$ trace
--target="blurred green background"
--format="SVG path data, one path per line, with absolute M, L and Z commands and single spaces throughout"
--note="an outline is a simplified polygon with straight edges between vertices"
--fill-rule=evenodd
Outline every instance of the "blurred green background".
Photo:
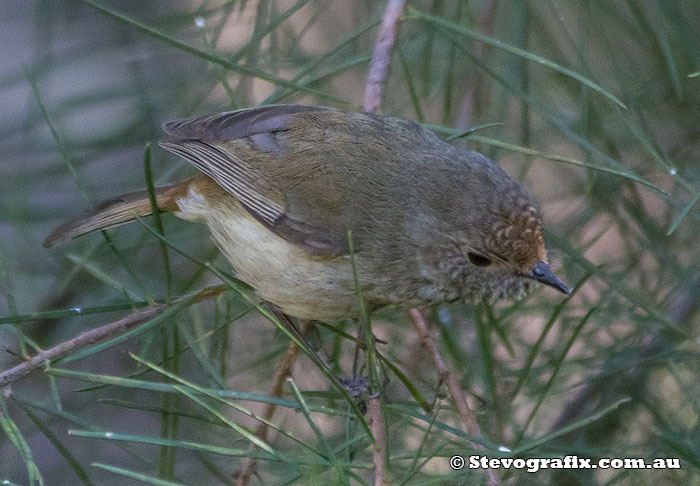
M 498 471 L 504 484 L 700 484 L 700 402 L 699 367 L 700 229 L 700 5 L 697 1 L 607 0 L 418 0 L 409 2 L 400 24 L 383 105 L 384 113 L 424 122 L 445 136 L 488 125 L 454 142 L 486 153 L 526 185 L 542 206 L 553 268 L 576 291 L 566 300 L 551 290 L 540 290 L 521 302 L 488 306 L 454 305 L 432 310 L 430 317 L 443 355 L 459 376 L 479 421 L 490 456 L 505 446 L 523 457 L 601 457 L 680 458 L 681 470 Z M 0 3 L 0 144 L 0 370 L 9 369 L 26 357 L 126 315 L 133 308 L 191 293 L 219 281 L 212 273 L 170 250 L 171 275 L 166 275 L 159 241 L 137 223 L 46 250 L 41 245 L 50 229 L 105 199 L 144 187 L 144 147 L 159 140 L 161 121 L 276 102 L 313 103 L 360 110 L 366 76 L 385 2 L 370 1 L 86 1 L 12 0 Z M 208 396 L 205 406 L 168 384 L 173 382 L 131 358 L 129 352 L 163 366 L 190 383 L 217 391 L 252 393 L 252 401 L 237 402 L 248 410 L 260 411 L 287 339 L 231 290 L 220 297 L 187 307 L 133 339 L 56 363 L 11 384 L 0 399 L 0 481 L 17 484 L 229 484 L 250 444 L 230 423 L 253 428 L 256 422 Z M 403 382 L 389 369 L 385 411 L 391 484 L 486 484 L 483 470 L 450 470 L 448 457 L 473 452 L 452 407 L 404 312 L 375 317 L 374 334 L 387 342 L 378 348 L 428 403 L 439 400 L 439 412 L 432 418 L 422 410 Z M 305 445 L 276 432 L 269 444 L 287 460 L 261 460 L 256 484 L 372 484 L 370 441 L 343 401 L 308 359 L 301 357 L 292 376 L 314 412 L 306 420 L 290 387 L 285 388 L 286 404 L 273 421 Z M 202 227 L 164 215 L 165 236 L 189 255 L 230 272 Z M 320 327 L 310 339 L 341 373 L 350 373 L 353 344 L 331 330 Z M 156 185 L 193 173 L 186 164 L 154 147 L 151 154 Z M 342 321 L 338 327 L 354 335 L 356 325 Z

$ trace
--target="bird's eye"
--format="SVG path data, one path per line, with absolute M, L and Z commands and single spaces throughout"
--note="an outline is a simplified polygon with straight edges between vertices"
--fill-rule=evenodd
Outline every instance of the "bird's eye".
M 470 262 L 474 265 L 478 267 L 488 267 L 493 262 L 488 258 L 479 254 L 471 252 L 467 253 Z

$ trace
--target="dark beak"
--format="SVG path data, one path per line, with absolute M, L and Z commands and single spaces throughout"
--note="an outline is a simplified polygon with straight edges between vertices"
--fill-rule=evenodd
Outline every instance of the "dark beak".
M 567 295 L 570 293 L 571 289 L 561 282 L 552 272 L 546 262 L 540 261 L 535 266 L 531 274 L 527 276 L 541 283 L 552 287 Z

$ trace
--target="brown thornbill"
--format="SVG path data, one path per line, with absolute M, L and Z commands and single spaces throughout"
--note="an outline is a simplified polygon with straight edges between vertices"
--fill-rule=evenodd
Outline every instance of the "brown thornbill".
M 523 186 L 482 154 L 456 148 L 415 123 L 401 119 L 306 105 L 272 105 L 165 123 L 163 128 L 170 138 L 159 146 L 185 159 L 201 172 L 196 177 L 155 190 L 159 208 L 187 220 L 204 222 L 241 279 L 253 286 L 261 297 L 280 308 L 284 313 L 302 318 L 327 319 L 356 316 L 359 312 L 348 244 L 350 230 L 360 287 L 370 311 L 386 307 L 412 307 L 435 303 L 520 298 L 540 282 L 567 294 L 569 290 L 549 269 L 538 206 Z M 93 231 L 123 224 L 151 212 L 147 191 L 138 191 L 101 204 L 92 215 L 67 222 L 55 230 L 45 241 L 45 247 Z

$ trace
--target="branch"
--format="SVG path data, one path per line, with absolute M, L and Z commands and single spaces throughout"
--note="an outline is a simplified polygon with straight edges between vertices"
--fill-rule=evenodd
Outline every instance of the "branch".
M 284 384 L 291 375 L 292 368 L 299 354 L 300 348 L 294 341 L 290 341 L 274 379 L 272 393 L 269 395 L 274 398 L 282 398 Z M 235 476 L 235 486 L 248 486 L 251 478 L 256 473 L 257 465 L 257 457 L 251 455 L 246 457 Z M 266 404 L 262 417 L 265 419 L 259 423 L 255 432 L 255 436 L 264 442 L 267 442 L 269 428 L 268 423 L 273 417 L 277 405 L 273 401 Z M 298 332 L 302 338 L 308 334 L 313 326 L 312 321 L 306 320 L 302 320 L 302 329 Z M 255 451 L 258 447 L 253 444 L 250 449 L 251 452 Z
M 456 405 L 461 420 L 468 434 L 474 437 L 480 437 L 481 433 L 480 428 L 470 407 L 459 385 L 459 382 L 456 376 L 447 366 L 441 356 L 437 346 L 423 316 L 418 309 L 412 309 L 408 311 L 411 319 L 419 335 L 421 343 L 425 349 L 429 351 L 432 357 L 439 374 L 440 380 L 446 384 L 449 393 Z M 488 483 L 491 486 L 499 485 L 500 481 L 493 468 L 487 469 Z M 474 448 L 478 450 L 484 450 L 483 446 L 477 443 L 473 443 Z
M 403 11 L 405 0 L 388 0 L 382 23 L 378 35 L 370 65 L 365 88 L 363 108 L 365 112 L 377 113 L 381 112 L 382 93 L 388 74 L 391 61 L 392 51 L 396 36 L 398 20 Z M 375 476 L 374 481 L 374 486 L 384 486 L 386 482 L 386 466 L 385 447 L 384 424 L 379 395 L 368 398 L 368 412 L 372 434 L 375 440 L 372 456 Z
M 0 388 L 5 386 L 25 376 L 33 371 L 46 366 L 51 362 L 68 356 L 81 349 L 119 335 L 157 316 L 177 304 L 188 300 L 191 305 L 220 294 L 227 289 L 225 285 L 206 287 L 194 294 L 174 300 L 171 305 L 160 304 L 134 312 L 119 320 L 85 332 L 72 339 L 40 352 L 28 360 L 12 368 L 0 373 Z
M 388 0 L 382 23 L 379 32 L 370 64 L 369 71 L 366 83 L 363 107 L 364 111 L 368 112 L 377 113 L 381 112 L 382 92 L 388 74 L 392 51 L 396 35 L 398 20 L 403 11 L 405 0 Z
M 373 486 L 386 486 L 386 466 L 385 459 L 386 453 L 385 446 L 386 442 L 384 430 L 384 424 L 381 407 L 380 396 L 375 396 L 368 399 L 368 408 L 367 413 L 370 423 L 370 428 L 375 441 L 373 453 L 374 481 Z

